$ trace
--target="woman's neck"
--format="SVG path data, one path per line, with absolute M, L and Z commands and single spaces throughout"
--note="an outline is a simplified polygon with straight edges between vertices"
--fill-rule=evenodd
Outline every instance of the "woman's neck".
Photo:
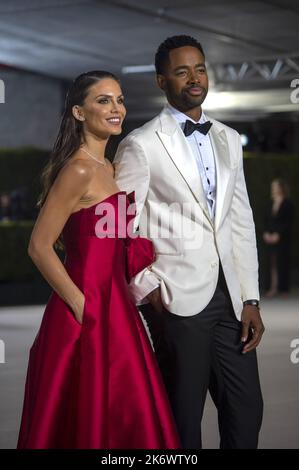
M 93 136 L 86 135 L 82 141 L 81 146 L 84 148 L 95 157 L 99 159 L 100 160 L 104 160 L 105 153 L 105 149 L 107 144 L 108 139 L 104 140 L 105 139 L 98 139 Z

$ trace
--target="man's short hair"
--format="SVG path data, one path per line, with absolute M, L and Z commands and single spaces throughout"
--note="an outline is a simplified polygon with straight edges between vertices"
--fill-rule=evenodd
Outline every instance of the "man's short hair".
M 182 47 L 189 46 L 197 48 L 201 52 L 204 57 L 205 55 L 203 49 L 200 43 L 194 38 L 190 36 L 184 35 L 179 35 L 177 36 L 173 36 L 168 38 L 160 44 L 157 50 L 155 57 L 155 66 L 157 74 L 161 74 L 165 73 L 165 68 L 169 60 L 169 54 L 171 50 Z

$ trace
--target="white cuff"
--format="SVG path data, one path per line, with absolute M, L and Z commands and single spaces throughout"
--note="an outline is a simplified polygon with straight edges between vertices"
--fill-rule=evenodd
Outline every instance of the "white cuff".
M 150 269 L 146 268 L 146 269 L 137 274 L 131 281 L 129 285 L 129 289 L 137 305 L 147 302 L 144 300 L 150 292 L 159 287 L 160 283 L 159 279 L 156 276 Z

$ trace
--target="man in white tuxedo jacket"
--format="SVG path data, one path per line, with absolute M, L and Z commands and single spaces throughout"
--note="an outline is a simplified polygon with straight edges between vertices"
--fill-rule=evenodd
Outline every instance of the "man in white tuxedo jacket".
M 157 83 L 166 95 L 168 103 L 158 116 L 130 134 L 121 142 L 115 160 L 116 180 L 121 190 L 134 191 L 137 207 L 136 227 L 142 236 L 150 238 L 155 246 L 156 258 L 153 264 L 141 272 L 131 281 L 130 289 L 148 325 L 156 354 L 184 448 L 201 448 L 201 421 L 207 390 L 209 389 L 218 411 L 221 448 L 257 448 L 263 405 L 259 381 L 255 348 L 261 339 L 264 329 L 259 311 L 258 266 L 254 223 L 244 180 L 242 150 L 239 133 L 227 126 L 204 115 L 201 106 L 209 89 L 203 49 L 199 42 L 188 36 L 176 36 L 163 41 L 156 54 Z

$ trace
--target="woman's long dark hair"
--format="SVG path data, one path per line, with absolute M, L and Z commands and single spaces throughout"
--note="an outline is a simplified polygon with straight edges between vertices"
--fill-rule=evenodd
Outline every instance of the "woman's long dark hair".
M 91 71 L 79 75 L 73 82 L 67 93 L 64 112 L 62 118 L 58 134 L 49 160 L 42 173 L 41 179 L 42 181 L 42 191 L 37 204 L 40 209 L 42 207 L 57 176 L 60 171 L 76 150 L 78 150 L 82 142 L 83 123 L 75 118 L 72 113 L 73 106 L 77 105 L 82 106 L 88 94 L 89 88 L 101 79 L 110 78 L 118 82 L 120 81 L 114 74 L 104 71 Z

